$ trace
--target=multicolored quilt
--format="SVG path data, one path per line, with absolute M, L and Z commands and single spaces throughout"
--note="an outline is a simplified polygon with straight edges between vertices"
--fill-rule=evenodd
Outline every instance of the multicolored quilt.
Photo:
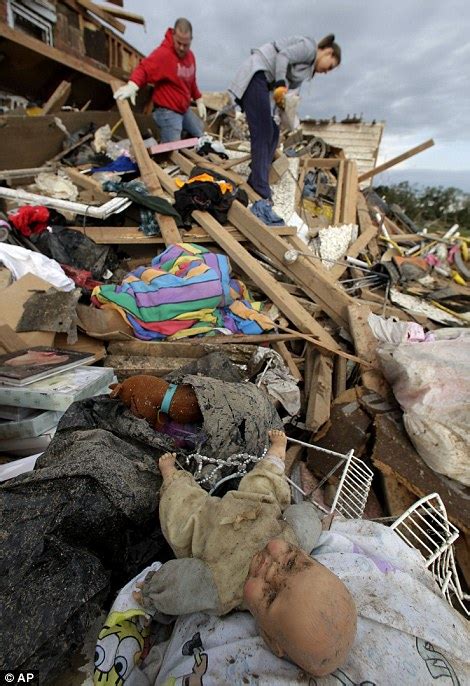
M 133 328 L 136 337 L 144 340 L 175 339 L 214 332 L 253 334 L 259 334 L 275 327 L 273 322 L 265 315 L 260 312 L 260 303 L 252 302 L 248 290 L 241 281 L 230 277 L 230 263 L 227 256 L 213 253 L 197 244 L 182 243 L 172 245 L 152 260 L 151 267 L 140 267 L 128 274 L 120 286 L 104 285 L 96 287 L 92 294 L 93 303 L 98 307 L 116 309 Z

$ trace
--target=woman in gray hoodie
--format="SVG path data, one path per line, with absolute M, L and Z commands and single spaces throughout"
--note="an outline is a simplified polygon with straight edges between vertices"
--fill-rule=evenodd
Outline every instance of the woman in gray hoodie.
M 334 40 L 334 35 L 329 35 L 317 43 L 309 37 L 296 36 L 268 43 L 252 51 L 249 58 L 238 71 L 230 88 L 237 102 L 245 113 L 249 127 L 251 140 L 251 173 L 247 183 L 264 199 L 271 201 L 271 191 L 268 180 L 270 167 L 279 139 L 279 129 L 273 118 L 270 95 L 272 91 L 274 102 L 279 107 L 283 109 L 288 88 L 298 89 L 304 80 L 313 78 L 316 73 L 327 73 L 337 67 L 341 61 L 341 49 Z

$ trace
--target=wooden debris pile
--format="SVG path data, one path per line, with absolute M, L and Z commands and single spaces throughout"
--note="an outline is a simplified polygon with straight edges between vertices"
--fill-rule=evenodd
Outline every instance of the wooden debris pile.
M 0 171 L 7 188 L 0 196 L 7 199 L 8 209 L 35 201 L 17 190 L 42 169 L 62 171 L 79 190 L 75 201 L 41 198 L 45 206 L 73 212 L 66 224 L 101 245 L 117 246 L 124 266 L 110 279 L 118 282 L 127 269 L 146 263 L 166 246 L 183 242 L 203 244 L 229 256 L 234 272 L 265 301 L 265 309 L 275 321 L 277 332 L 256 336 L 209 337 L 188 341 L 143 342 L 136 339 L 130 327 L 121 327 L 119 332 L 82 325 L 86 334 L 109 341 L 105 364 L 113 367 L 120 379 L 140 372 L 164 376 L 215 350 L 223 349 L 234 362 L 246 364 L 256 346 L 270 346 L 279 354 L 301 390 L 301 410 L 297 417 L 285 420 L 289 435 L 342 453 L 351 449 L 382 476 L 376 494 L 371 496 L 366 516 L 397 515 L 409 502 L 409 493 L 420 495 L 435 490 L 441 493 L 451 519 L 465 534 L 469 531 L 465 496 L 427 468 L 407 438 L 400 423 L 400 411 L 383 376 L 376 355 L 377 343 L 367 322 L 370 312 L 418 323 L 430 330 L 442 325 L 467 326 L 469 290 L 464 275 L 469 274 L 468 240 L 455 229 L 442 236 L 427 233 L 390 209 L 365 185 L 383 166 L 358 176 L 356 163 L 337 150 L 318 148 L 328 156 L 312 156 L 315 146 L 306 151 L 299 136 L 284 139 L 284 152 L 277 166 L 278 184 L 293 183 L 295 214 L 285 218 L 287 226 L 267 226 L 236 199 L 228 211 L 228 225 L 222 225 L 211 213 L 195 209 L 191 228 L 180 229 L 173 217 L 156 213 L 160 236 L 146 236 L 139 228 L 139 218 L 132 204 L 117 213 L 113 204 L 123 199 L 105 190 L 89 171 L 90 164 L 78 164 L 71 153 L 90 143 L 94 132 L 81 134 L 74 143 L 33 169 Z M 247 183 L 243 170 L 250 157 L 245 141 L 235 141 L 232 129 L 225 141 L 228 160 L 213 152 L 203 157 L 182 141 L 164 150 L 153 142 L 153 156 L 140 131 L 146 132 L 146 122 L 137 122 L 127 101 L 118 101 L 119 121 L 112 127 L 111 140 L 127 137 L 138 168 L 137 175 L 151 195 L 171 201 L 177 188 L 176 178 L 188 178 L 196 164 L 219 175 L 245 191 L 251 204 L 260 199 Z M 324 478 L 325 471 L 315 449 L 296 446 L 290 453 L 291 471 L 297 463 L 306 464 L 317 478 Z M 224 105 L 216 102 L 212 124 L 224 135 L 217 118 Z M 31 248 L 31 244 L 11 229 L 10 240 Z M 456 268 L 438 269 L 451 252 Z M 397 162 L 433 143 L 429 142 L 391 162 Z M 83 201 L 88 209 L 76 208 Z M 293 160 L 299 171 L 292 173 Z

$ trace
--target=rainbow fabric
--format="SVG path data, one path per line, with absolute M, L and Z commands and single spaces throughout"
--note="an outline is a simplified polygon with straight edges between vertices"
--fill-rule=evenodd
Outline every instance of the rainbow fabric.
M 273 321 L 259 312 L 260 304 L 251 301 L 248 291 L 241 281 L 230 278 L 230 263 L 227 256 L 213 253 L 198 245 L 186 243 L 172 245 L 152 260 L 151 267 L 140 267 L 128 274 L 120 286 L 106 285 L 96 287 L 92 294 L 93 303 L 98 307 L 116 309 L 133 328 L 136 337 L 144 340 L 173 339 L 222 331 L 228 333 L 259 334 L 274 327 Z

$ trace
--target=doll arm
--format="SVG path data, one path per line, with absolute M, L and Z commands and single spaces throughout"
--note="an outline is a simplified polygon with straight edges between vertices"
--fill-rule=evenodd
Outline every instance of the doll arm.
M 192 543 L 195 532 L 205 526 L 205 510 L 209 507 L 211 496 L 199 486 L 191 474 L 184 471 L 177 471 L 162 485 L 159 509 L 160 523 L 165 538 L 178 558 L 188 557 L 192 556 Z
M 176 560 L 170 560 L 156 571 L 149 572 L 146 577 L 141 587 L 141 596 L 138 600 L 148 612 L 153 615 L 157 612 L 172 616 L 188 614 L 195 612 L 205 612 L 212 614 L 217 612 L 219 605 L 219 597 L 211 570 L 203 561 L 195 558 L 184 558 Z

